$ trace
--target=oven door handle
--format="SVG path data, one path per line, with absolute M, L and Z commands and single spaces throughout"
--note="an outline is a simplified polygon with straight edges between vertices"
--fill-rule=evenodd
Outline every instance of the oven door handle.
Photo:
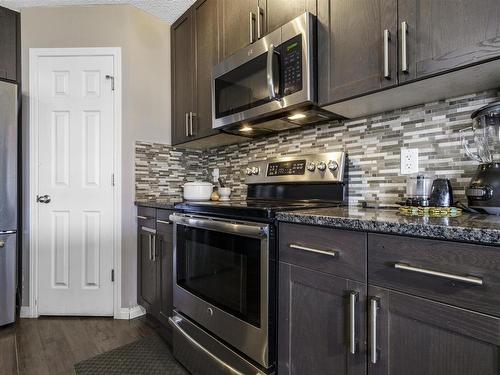
M 269 97 L 272 100 L 278 100 L 278 97 L 275 91 L 274 86 L 275 85 L 274 80 L 273 58 L 275 53 L 275 48 L 273 44 L 271 43 L 268 48 L 267 57 L 266 72 L 267 82 Z
M 269 233 L 269 225 L 264 225 L 217 220 L 213 220 L 176 214 L 173 214 L 168 218 L 177 225 L 183 225 L 188 227 L 192 227 L 238 235 L 246 237 L 252 237 L 257 238 L 268 237 Z

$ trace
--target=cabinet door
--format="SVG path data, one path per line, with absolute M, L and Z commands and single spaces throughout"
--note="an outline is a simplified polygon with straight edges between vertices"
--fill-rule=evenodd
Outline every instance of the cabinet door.
M 180 18 L 172 27 L 172 144 L 177 144 L 185 142 L 189 140 L 189 121 L 188 117 L 190 112 L 194 112 L 193 105 L 193 86 L 194 82 L 193 75 L 194 68 L 192 16 L 190 11 Z
M 158 259 L 158 286 L 159 296 L 158 319 L 169 329 L 171 329 L 167 319 L 172 316 L 173 306 L 173 226 L 166 218 L 157 221 L 157 227 L 158 235 L 157 239 Z M 160 210 L 158 215 L 160 216 Z
M 421 78 L 435 74 L 440 73 L 500 56 L 500 0 L 478 0 L 474 1 L 466 0 L 398 0 L 399 24 L 406 22 L 408 27 L 406 35 L 406 57 L 408 62 L 407 73 L 400 75 L 400 81 L 406 81 Z M 401 54 L 400 65 L 403 58 Z
M 272 31 L 280 27 L 306 11 L 316 15 L 317 13 L 317 7 L 316 9 L 317 1 L 315 0 L 267 0 L 267 30 Z
M 193 8 L 195 39 L 195 63 L 194 67 L 195 71 L 195 92 L 194 99 L 196 112 L 193 118 L 193 137 L 198 138 L 208 136 L 217 133 L 212 127 L 212 93 L 211 80 L 213 67 L 220 61 L 219 30 L 219 19 L 220 13 L 218 10 L 220 1 L 216 0 L 205 0 L 195 4 Z
M 149 312 L 154 314 L 154 308 L 157 304 L 156 300 L 157 296 L 157 267 L 154 254 L 156 249 L 156 236 L 140 228 L 139 227 L 138 238 L 138 293 L 139 301 Z
M 364 374 L 366 369 L 365 354 L 365 298 L 366 288 L 363 284 L 280 262 L 279 291 L 278 359 L 278 374 L 301 375 L 334 374 Z M 357 293 L 357 299 L 354 305 L 355 354 L 350 354 L 350 301 L 349 296 L 351 291 Z
M 17 80 L 17 47 L 18 37 L 17 33 L 18 19 L 19 16 L 16 12 L 0 7 L 0 79 L 5 79 L 15 81 Z
M 375 91 L 397 85 L 397 0 L 358 0 L 354 1 L 336 0 L 324 1 L 318 1 L 318 67 L 319 85 L 318 92 L 320 104 L 326 104 Z
M 368 375 L 390 375 L 394 374 L 417 375 L 471 375 L 475 374 L 488 375 L 498 375 L 500 371 L 500 319 L 405 294 L 369 286 L 368 307 L 374 297 L 378 304 L 375 329 L 376 335 L 369 334 L 369 356 Z M 376 337 L 377 362 L 372 364 L 371 350 L 373 337 Z M 373 318 L 372 307 L 369 307 L 370 324 Z M 368 332 L 373 331 L 371 323 Z
M 222 30 L 221 28 L 222 54 L 223 58 L 230 56 L 241 48 L 250 44 L 257 39 L 257 12 L 258 4 L 257 0 L 220 0 L 221 4 L 221 9 L 222 15 L 221 20 Z

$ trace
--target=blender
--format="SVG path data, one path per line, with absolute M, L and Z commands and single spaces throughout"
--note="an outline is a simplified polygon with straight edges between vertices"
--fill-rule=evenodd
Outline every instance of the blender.
M 469 207 L 483 213 L 500 215 L 500 115 L 500 100 L 489 104 L 473 112 L 471 116 L 473 123 L 471 128 L 461 130 L 462 144 L 467 155 L 473 160 L 479 162 L 479 166 L 466 191 Z M 465 136 L 467 130 L 472 130 L 472 143 Z

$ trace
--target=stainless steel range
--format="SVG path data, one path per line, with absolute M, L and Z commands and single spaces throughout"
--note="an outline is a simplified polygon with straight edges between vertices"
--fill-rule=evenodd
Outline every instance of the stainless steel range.
M 273 372 L 276 358 L 277 244 L 277 226 L 274 219 L 276 212 L 322 206 L 342 205 L 346 200 L 345 170 L 346 160 L 343 152 L 292 156 L 255 163 L 250 165 L 242 171 L 246 176 L 247 200 L 225 202 L 185 202 L 176 206 L 181 212 L 173 214 L 170 218 L 174 224 L 174 298 L 175 314 L 169 321 L 174 328 L 174 356 L 194 374 L 269 374 Z

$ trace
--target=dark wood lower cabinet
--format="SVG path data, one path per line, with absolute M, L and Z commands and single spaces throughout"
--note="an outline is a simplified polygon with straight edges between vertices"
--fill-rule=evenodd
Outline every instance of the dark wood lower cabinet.
M 142 216 L 148 216 L 147 222 L 141 219 L 138 230 L 138 301 L 146 310 L 149 317 L 161 326 L 159 329 L 159 333 L 169 340 L 171 339 L 171 329 L 167 319 L 172 316 L 173 306 L 173 227 L 169 220 L 169 215 L 174 211 L 159 209 L 145 212 L 143 208 Z
M 173 226 L 168 220 L 167 212 L 162 213 L 165 217 L 160 219 L 160 211 L 158 214 L 159 219 L 157 221 L 157 237 L 158 275 L 157 279 L 158 301 L 157 318 L 168 330 L 170 333 L 170 326 L 167 319 L 172 316 L 173 306 Z
M 377 298 L 379 307 L 376 321 L 377 343 L 377 363 L 372 363 L 369 356 L 368 375 L 498 375 L 500 371 L 500 318 L 482 314 L 382 288 L 370 286 L 368 291 L 369 299 Z M 369 346 L 373 337 L 369 335 Z
M 157 265 L 153 258 L 153 254 L 155 242 L 155 235 L 148 231 L 148 229 L 140 226 L 138 232 L 138 295 L 139 303 L 150 312 L 153 310 L 156 303 L 157 289 Z
M 361 375 L 366 373 L 365 328 L 365 305 L 366 288 L 364 284 L 281 262 L 279 267 L 280 277 L 279 281 L 278 358 L 278 374 L 283 375 L 287 374 L 294 375 L 343 374 Z M 355 353 L 351 354 L 349 350 L 350 337 L 349 333 L 350 321 L 350 292 L 357 292 L 357 299 L 355 305 L 354 323 L 355 329 Z

